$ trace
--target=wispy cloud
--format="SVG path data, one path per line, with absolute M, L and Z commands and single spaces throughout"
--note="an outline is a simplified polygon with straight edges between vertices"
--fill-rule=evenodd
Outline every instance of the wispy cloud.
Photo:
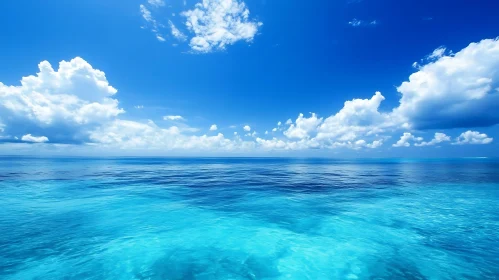
M 162 0 L 148 0 L 148 3 L 153 6 L 158 7 L 165 6 L 165 2 Z
M 183 121 L 186 119 L 179 115 L 167 115 L 169 116 L 164 116 L 163 118 L 164 120 L 175 121 Z
M 170 25 L 172 35 L 176 38 L 181 41 L 185 41 L 187 38 L 187 36 L 185 35 L 177 28 L 176 27 L 170 19 L 169 22 L 169 27 Z
M 353 27 L 368 26 L 374 26 L 379 24 L 379 21 L 377 20 L 368 21 L 360 20 L 356 18 L 355 18 L 350 21 L 347 23 Z
M 148 24 L 150 26 L 151 30 L 155 35 L 158 40 L 163 42 L 166 39 L 160 34 L 159 29 L 160 25 L 161 26 L 152 15 L 151 11 L 144 5 L 142 3 L 140 6 L 139 5 L 141 14 L 144 19 Z

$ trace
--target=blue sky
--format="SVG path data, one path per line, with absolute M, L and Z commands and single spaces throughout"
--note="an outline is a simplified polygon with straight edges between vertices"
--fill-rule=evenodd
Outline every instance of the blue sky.
M 499 115 L 499 24 L 496 13 L 499 7 L 498 1 L 400 1 L 352 0 L 330 1 L 211 0 L 71 1 L 54 0 L 49 2 L 3 1 L 0 6 L 5 13 L 0 19 L 0 62 L 0 150 L 1 154 L 190 155 L 256 155 L 388 157 L 398 156 L 499 156 L 497 143 Z

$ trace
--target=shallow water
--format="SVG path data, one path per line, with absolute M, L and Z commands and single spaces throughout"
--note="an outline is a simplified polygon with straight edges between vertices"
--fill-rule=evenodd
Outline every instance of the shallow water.
M 4 157 L 0 160 L 0 279 L 499 279 L 499 161 L 491 159 L 429 160 L 335 160 L 313 159 L 171 159 L 136 158 L 94 159 L 43 159 Z

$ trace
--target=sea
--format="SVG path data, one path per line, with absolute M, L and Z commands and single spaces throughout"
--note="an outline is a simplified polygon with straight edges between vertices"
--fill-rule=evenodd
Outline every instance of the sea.
M 68 158 L 0 157 L 0 279 L 24 280 L 33 279 L 270 279 L 499 279 L 499 160 L 487 158 L 433 159 L 320 159 L 294 158 Z

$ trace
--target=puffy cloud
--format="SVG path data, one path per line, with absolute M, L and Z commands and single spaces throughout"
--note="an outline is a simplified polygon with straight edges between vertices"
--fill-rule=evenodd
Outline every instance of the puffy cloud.
M 410 145 L 409 141 L 415 141 L 419 142 L 423 141 L 423 138 L 419 137 L 416 137 L 410 133 L 406 132 L 405 134 L 404 132 L 400 139 L 396 143 L 391 146 L 396 147 L 409 147 Z
M 451 141 L 450 136 L 445 135 L 447 134 L 436 132 L 438 133 L 435 133 L 434 137 L 431 141 L 427 142 L 416 143 L 415 146 L 431 146 L 440 143 L 448 141 Z
M 293 125 L 292 124 L 284 133 L 288 138 L 292 138 L 301 139 L 310 137 L 310 133 L 316 131 L 319 124 L 321 124 L 323 119 L 321 118 L 317 118 L 317 115 L 315 113 L 311 113 L 311 118 L 305 118 L 301 112 Z
M 196 4 L 194 9 L 183 12 L 182 15 L 187 18 L 186 27 L 196 35 L 190 41 L 190 45 L 193 50 L 199 52 L 209 52 L 219 49 L 225 49 L 226 45 L 231 45 L 239 41 L 243 40 L 248 42 L 252 41 L 262 23 L 249 19 L 249 11 L 244 2 L 236 0 L 205 0 Z
M 268 131 L 265 131 L 265 135 L 268 135 Z
M 461 134 L 456 140 L 456 141 L 457 142 L 451 143 L 456 145 L 473 144 L 490 144 L 493 140 L 494 139 L 487 136 L 487 135 L 483 133 L 479 133 L 478 131 L 473 131 L 469 130 Z
M 285 124 L 288 125 L 290 125 L 294 122 L 290 119 L 288 119 Z
M 277 130 L 277 128 L 273 128 L 272 131 L 272 132 L 276 132 Z
M 32 134 L 27 134 L 23 136 L 22 136 L 21 140 L 26 142 L 41 143 L 47 142 L 50 140 L 46 137 L 44 136 L 40 136 L 38 137 L 30 135 Z
M 376 92 L 374 96 L 370 99 L 354 99 L 350 101 L 346 101 L 343 108 L 336 114 L 325 119 L 318 129 L 317 139 L 336 139 L 340 141 L 352 141 L 362 136 L 371 136 L 383 132 L 385 128 L 393 126 L 393 124 L 389 115 L 378 111 L 381 102 L 385 99 L 380 92 Z
M 197 151 L 201 150 L 208 151 L 212 150 L 217 151 L 223 150 L 228 151 L 246 148 L 252 145 L 243 141 L 235 142 L 225 138 L 223 134 L 219 133 L 215 136 L 209 136 L 205 135 L 199 136 L 189 136 L 182 134 L 179 128 L 175 126 L 166 129 L 158 126 L 153 122 L 142 123 L 133 121 L 119 120 L 113 122 L 102 126 L 91 132 L 90 137 L 93 142 L 123 149 L 150 149 L 173 150 L 186 150 Z
M 383 144 L 383 140 L 375 140 L 371 143 L 366 144 L 366 147 L 373 149 L 375 149 L 381 147 Z
M 209 130 L 212 131 L 216 131 L 218 129 L 216 124 L 212 124 L 214 125 L 211 125 Z
M 246 133 L 245 136 L 250 137 L 256 137 L 257 134 L 259 134 L 255 131 L 251 132 L 253 133 L 250 132 Z
M 402 95 L 399 106 L 393 112 L 396 118 L 409 123 L 412 128 L 419 129 L 439 129 L 463 127 L 480 127 L 493 125 L 499 123 L 499 115 L 496 110 L 499 106 L 499 57 L 499 39 L 487 39 L 476 43 L 472 43 L 455 54 L 445 55 L 445 49 L 439 48 L 432 53 L 429 57 L 436 60 L 419 67 L 419 71 L 410 75 L 409 81 L 403 82 L 397 89 Z
M 164 120 L 175 121 L 183 121 L 185 120 L 182 116 L 178 115 L 167 115 L 169 116 L 164 116 L 163 118 Z
M 182 33 L 173 23 L 170 19 L 169 21 L 169 25 L 171 30 L 172 35 L 176 38 L 181 41 L 185 41 L 187 38 L 187 36 Z
M 39 72 L 34 76 L 23 77 L 19 86 L 7 86 L 0 82 L 0 118 L 4 120 L 6 132 L 15 135 L 23 135 L 29 133 L 41 134 L 52 133 L 52 142 L 69 141 L 81 141 L 85 140 L 86 131 L 125 112 L 118 107 L 118 100 L 111 98 L 118 91 L 108 83 L 104 72 L 93 68 L 90 64 L 78 57 L 68 61 L 60 61 L 58 70 L 54 70 L 49 62 L 44 61 L 39 64 Z
M 281 126 L 282 124 L 280 120 L 277 124 L 277 126 Z
M 148 0 L 148 3 L 151 5 L 156 7 L 165 6 L 165 4 L 164 0 Z
M 244 131 L 248 131 L 247 132 L 251 131 L 251 127 L 248 125 L 246 125 L 243 127 Z

